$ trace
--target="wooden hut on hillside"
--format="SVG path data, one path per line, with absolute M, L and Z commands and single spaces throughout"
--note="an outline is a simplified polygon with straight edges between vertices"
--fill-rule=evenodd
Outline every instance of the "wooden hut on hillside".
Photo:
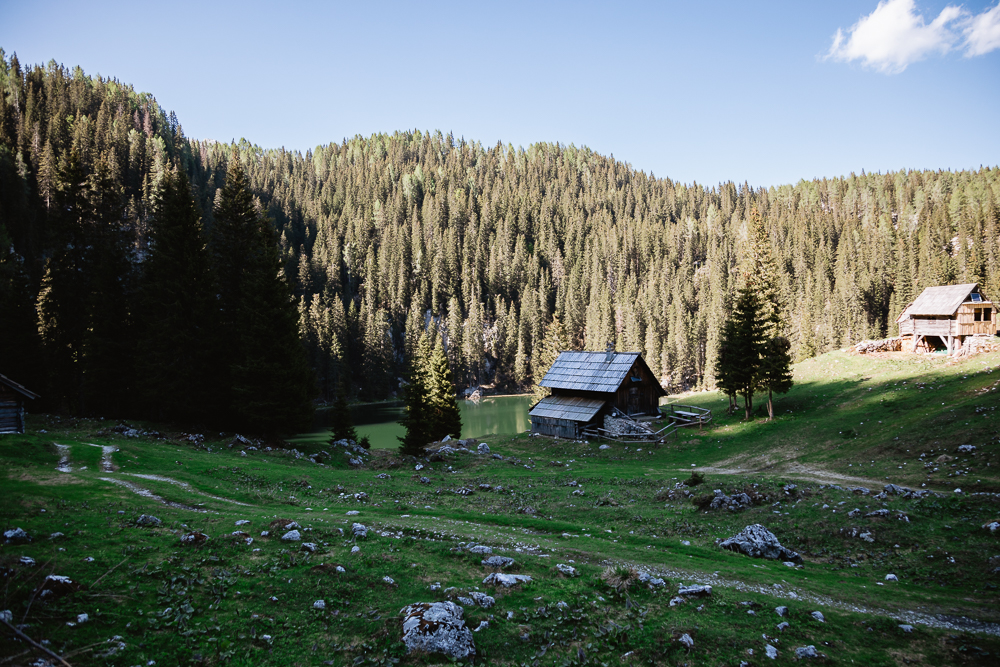
M 943 348 L 950 354 L 957 351 L 969 336 L 995 336 L 997 332 L 996 310 L 993 304 L 981 291 L 977 283 L 968 284 L 927 287 L 915 301 L 908 305 L 896 320 L 903 343 L 903 349 L 907 351 L 931 351 Z
M 599 423 L 603 416 L 616 411 L 631 416 L 658 414 L 659 397 L 667 395 L 639 353 L 633 352 L 617 352 L 610 346 L 606 352 L 561 352 L 539 385 L 550 389 L 552 393 L 534 405 L 529 411 L 533 432 L 567 438 L 579 438 L 586 427 Z
M 24 401 L 38 399 L 39 396 L 15 382 L 0 374 L 0 434 L 7 433 L 24 433 Z

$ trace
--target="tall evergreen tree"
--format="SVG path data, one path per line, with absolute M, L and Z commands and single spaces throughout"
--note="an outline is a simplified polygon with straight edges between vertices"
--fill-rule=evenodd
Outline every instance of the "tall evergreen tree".
M 215 216 L 213 251 L 218 278 L 221 326 L 218 350 L 224 350 L 225 376 L 229 383 L 227 416 L 236 427 L 270 433 L 307 427 L 312 415 L 313 382 L 298 335 L 297 316 L 289 288 L 281 274 L 282 265 L 275 232 L 269 221 L 261 215 L 250 191 L 247 176 L 235 151 L 230 161 Z
M 773 420 L 774 416 L 772 393 L 785 394 L 791 389 L 793 382 L 791 367 L 790 342 L 782 336 L 776 336 L 767 340 L 761 360 L 760 375 L 761 388 L 767 391 L 767 404 L 769 420 Z
M 143 381 L 140 390 L 144 411 L 153 418 L 186 421 L 211 422 L 225 406 L 218 405 L 218 368 L 212 343 L 217 317 L 215 290 L 205 235 L 191 193 L 187 176 L 173 168 L 162 175 L 156 195 L 154 214 L 150 222 L 148 255 L 143 265 L 138 313 L 140 336 L 138 364 Z

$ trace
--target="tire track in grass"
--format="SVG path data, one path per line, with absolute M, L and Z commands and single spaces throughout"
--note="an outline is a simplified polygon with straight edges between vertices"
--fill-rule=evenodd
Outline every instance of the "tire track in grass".
M 99 477 L 99 479 L 125 488 L 140 496 L 157 501 L 174 508 L 203 513 L 207 513 L 209 511 L 201 508 L 193 507 L 167 500 L 157 495 L 150 491 L 125 480 L 106 477 Z
M 243 507 L 252 507 L 252 505 L 239 502 L 231 499 L 215 496 L 193 489 L 188 483 L 163 476 L 152 474 L 128 473 L 123 474 L 153 481 L 159 481 L 178 486 L 189 492 L 219 501 L 231 503 Z

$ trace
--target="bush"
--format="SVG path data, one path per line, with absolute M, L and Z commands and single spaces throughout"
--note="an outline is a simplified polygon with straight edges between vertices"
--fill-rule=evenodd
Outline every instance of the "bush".
M 703 473 L 693 471 L 689 479 L 682 482 L 687 486 L 692 487 L 701 484 L 705 481 Z
M 638 578 L 638 572 L 634 567 L 623 565 L 619 565 L 606 568 L 601 575 L 601 579 L 608 585 L 620 594 L 625 592 Z
M 703 510 L 708 508 L 714 498 L 714 494 L 699 494 L 691 498 L 693 503 L 698 509 Z

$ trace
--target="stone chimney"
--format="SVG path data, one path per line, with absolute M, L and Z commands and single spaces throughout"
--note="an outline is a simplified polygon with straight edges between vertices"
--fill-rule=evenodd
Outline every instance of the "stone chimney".
M 608 342 L 606 350 L 606 360 L 605 358 L 606 363 L 610 363 L 613 361 L 615 354 L 615 343 Z

